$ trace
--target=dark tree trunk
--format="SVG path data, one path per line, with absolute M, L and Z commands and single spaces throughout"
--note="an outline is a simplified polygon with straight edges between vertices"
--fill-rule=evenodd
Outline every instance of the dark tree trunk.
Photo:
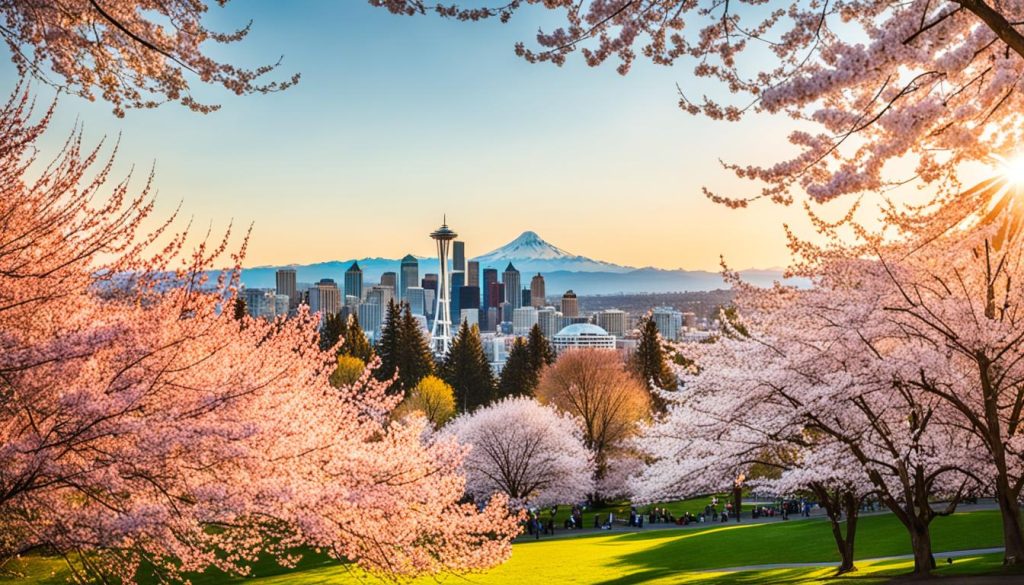
M 858 499 L 850 492 L 846 492 L 843 497 L 846 516 L 846 533 L 840 548 L 840 553 L 842 558 L 842 562 L 837 572 L 839 574 L 855 571 L 854 560 L 854 547 L 859 510 Z
M 1004 541 L 1004 565 L 1019 565 L 1024 564 L 1024 536 L 1022 536 L 1022 528 L 1020 506 L 1016 498 L 1010 492 L 1009 486 L 1005 486 L 1005 481 L 997 481 L 997 501 L 1001 512 Z
M 735 522 L 739 523 L 741 519 L 742 497 L 742 489 L 737 484 L 733 489 L 733 502 L 735 518 Z
M 910 528 L 911 540 L 914 557 L 914 568 L 913 575 L 919 577 L 924 576 L 928 576 L 935 567 L 935 562 L 932 550 L 930 531 L 928 526 L 919 524 Z
M 822 485 L 811 485 L 811 489 L 820 504 L 824 507 L 829 518 L 831 531 L 841 558 L 841 563 L 837 570 L 837 575 L 852 572 L 856 570 L 854 563 L 854 547 L 858 515 L 858 500 L 852 493 L 844 491 L 835 494 Z M 844 532 L 841 525 L 844 512 L 846 516 L 846 528 Z

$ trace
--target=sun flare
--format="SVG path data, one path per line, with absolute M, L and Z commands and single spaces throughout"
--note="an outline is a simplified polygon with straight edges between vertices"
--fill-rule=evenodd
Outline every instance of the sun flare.
M 1020 185 L 1024 184 L 1024 154 L 1019 154 L 1010 158 L 1006 158 L 998 155 L 992 155 L 998 161 L 1000 173 L 1005 177 L 1008 182 Z

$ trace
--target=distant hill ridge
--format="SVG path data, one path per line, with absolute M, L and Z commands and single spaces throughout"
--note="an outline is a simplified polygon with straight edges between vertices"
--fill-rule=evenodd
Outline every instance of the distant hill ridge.
M 657 292 L 702 291 L 720 289 L 726 286 L 720 274 L 712 271 L 667 270 L 648 267 L 638 268 L 611 263 L 573 254 L 548 242 L 532 231 L 525 231 L 506 245 L 471 259 L 480 262 L 481 268 L 495 268 L 501 273 L 510 261 L 523 275 L 523 283 L 528 283 L 531 275 L 539 272 L 544 276 L 548 295 L 553 296 L 571 288 L 580 295 Z M 275 286 L 275 272 L 282 267 L 295 268 L 298 282 L 315 282 L 323 278 L 331 278 L 340 284 L 344 281 L 344 273 L 355 260 L 364 272 L 364 283 L 378 282 L 382 273 L 389 271 L 399 272 L 400 260 L 376 257 L 300 265 L 278 266 L 265 266 L 243 269 L 242 282 L 249 288 L 271 288 Z M 761 286 L 768 286 L 783 277 L 780 269 L 741 271 L 742 275 L 752 283 Z M 426 273 L 437 272 L 437 258 L 420 258 L 420 278 Z

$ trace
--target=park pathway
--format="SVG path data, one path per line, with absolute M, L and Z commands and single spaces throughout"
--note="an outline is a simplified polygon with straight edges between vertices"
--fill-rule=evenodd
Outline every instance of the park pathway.
M 784 520 L 779 516 L 753 519 L 749 517 L 749 511 L 745 513 L 740 522 L 731 519 L 726 525 L 719 522 L 693 523 L 686 525 L 681 525 L 662 523 L 648 524 L 645 519 L 644 527 L 640 528 L 618 524 L 611 530 L 593 528 L 573 529 L 556 529 L 555 535 L 541 535 L 539 539 L 524 532 L 516 538 L 515 542 L 528 542 L 565 539 L 601 534 L 606 535 L 617 535 L 633 533 L 643 533 L 655 531 L 680 531 L 728 525 L 753 525 L 811 521 L 828 521 L 824 511 L 816 508 L 809 517 L 794 515 L 790 516 L 788 520 Z M 997 509 L 997 505 L 991 499 L 984 499 L 975 504 L 963 504 L 957 507 L 957 512 L 963 513 L 981 510 Z M 889 510 L 877 510 L 868 512 L 860 512 L 859 517 L 890 514 Z M 821 566 L 816 563 L 808 566 Z
M 692 571 L 687 572 L 702 573 L 731 573 L 780 569 L 814 568 L 825 567 L 838 567 L 840 562 L 811 562 L 807 563 L 785 563 L 752 565 Z M 989 554 L 999 553 L 1003 551 L 1002 547 L 990 548 L 935 553 L 936 562 L 941 564 L 948 558 L 958 558 Z M 878 562 L 914 559 L 912 554 L 860 559 L 855 562 Z

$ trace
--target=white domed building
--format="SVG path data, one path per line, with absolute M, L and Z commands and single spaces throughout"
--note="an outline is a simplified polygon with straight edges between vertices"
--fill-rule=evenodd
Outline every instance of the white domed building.
M 588 323 L 579 323 L 566 326 L 550 339 L 556 352 L 560 353 L 569 349 L 602 349 L 615 350 L 615 337 L 604 329 L 596 325 Z

